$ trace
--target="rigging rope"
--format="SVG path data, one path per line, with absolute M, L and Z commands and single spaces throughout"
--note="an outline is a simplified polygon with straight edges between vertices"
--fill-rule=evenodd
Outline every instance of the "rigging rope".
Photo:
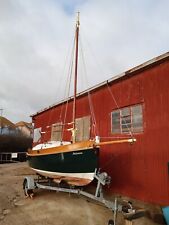
M 65 74 L 66 67 L 69 55 L 70 49 L 72 46 L 72 41 L 73 43 L 73 47 L 71 53 L 72 51 L 71 56 L 71 58 L 73 58 L 72 55 L 75 53 L 73 53 L 75 42 L 75 37 L 73 37 L 73 40 L 72 40 L 67 53 L 65 61 L 63 70 L 63 74 Z M 50 112 L 46 126 L 46 128 L 52 127 L 52 124 L 49 124 L 53 121 L 51 121 L 52 115 L 54 111 L 55 107 L 53 107 L 55 106 L 51 107 Z M 68 89 L 67 98 L 69 97 L 70 87 L 69 88 L 70 84 L 67 82 L 66 85 L 64 97 L 65 100 L 66 98 L 66 93 L 67 89 Z M 47 131 L 43 134 L 41 134 L 41 139 L 42 143 L 43 143 L 48 132 L 49 133 L 49 130 L 47 133 Z M 60 114 L 59 119 L 62 123 L 62 116 L 64 101 L 63 104 L 62 103 Z M 68 81 L 72 82 L 71 81 L 71 75 L 72 71 L 69 76 L 69 72 L 68 73 L 68 78 L 65 80 Z M 70 72 L 71 65 L 69 65 L 69 67 L 68 72 L 69 70 Z M 62 138 L 62 134 L 61 132 L 61 136 Z M 50 131 L 51 133 L 52 131 L 52 130 Z M 58 88 L 57 91 L 58 93 Z M 60 85 L 59 87 L 61 87 Z M 67 87 L 68 85 L 68 88 Z M 62 129 L 63 131 L 63 128 Z
M 71 53 L 70 62 L 68 70 L 68 74 L 67 76 L 65 89 L 64 98 L 63 98 L 64 100 L 70 98 L 69 97 L 70 91 L 70 87 L 72 75 L 73 59 L 74 51 L 75 41 L 75 37 L 74 35 L 73 42 L 73 47 Z M 61 120 L 63 111 L 63 107 L 65 104 L 63 100 L 63 102 L 61 108 L 60 114 L 59 119 L 60 117 L 60 121 L 62 121 L 62 118 Z
M 73 64 L 74 60 L 73 62 L 74 56 L 73 58 L 74 53 L 72 50 L 72 59 L 71 64 L 69 69 L 70 69 L 69 81 L 68 90 L 68 94 L 66 104 L 64 117 L 62 130 L 61 137 L 61 141 L 63 141 L 63 137 L 65 126 L 67 113 L 68 105 L 69 98 L 68 98 L 70 93 L 71 79 L 72 78 Z M 75 38 L 74 40 L 74 45 L 75 43 Z M 64 102 L 63 104 L 65 104 Z
M 90 44 L 87 39 L 88 38 L 85 38 L 85 34 L 84 33 L 83 28 L 81 28 L 81 33 L 83 33 L 83 38 L 84 36 L 85 40 L 86 44 L 87 42 L 88 48 L 90 51 L 93 57 L 94 58 L 97 65 L 97 68 L 99 68 L 99 73 L 101 70 L 102 74 L 104 70 L 103 69 L 100 63 L 99 64 L 96 56 L 92 50 L 92 48 Z M 120 111 L 120 108 L 110 88 L 108 84 L 108 80 L 107 82 L 107 86 L 110 94 L 112 98 L 115 103 L 115 104 L 119 111 Z M 124 122 L 126 127 L 127 127 L 128 133 L 133 139 L 133 135 L 131 131 L 131 130 L 127 124 L 127 122 L 125 118 L 124 117 Z M 103 138 L 102 136 L 101 138 Z
M 97 124 L 95 116 L 93 104 L 91 96 L 90 91 L 87 92 L 88 96 L 88 99 L 90 112 L 92 120 L 92 125 L 94 136 L 98 136 L 99 135 L 98 132 Z M 82 58 L 83 65 L 84 71 L 84 75 L 85 81 L 87 84 L 88 87 L 89 85 L 89 83 L 87 79 L 87 73 L 86 66 L 84 58 L 84 51 L 83 51 L 81 38 L 79 39 L 80 41 L 80 47 Z
M 111 89 L 110 88 L 108 81 L 107 80 L 106 84 L 108 88 L 108 90 L 115 104 L 119 111 L 120 114 L 120 108 L 113 94 Z M 131 137 L 132 139 L 133 137 L 133 135 L 130 128 L 129 127 L 125 118 L 124 119 L 125 125 L 127 128 L 128 132 Z
M 66 94 L 67 96 L 67 101 L 62 103 L 61 108 L 59 119 L 62 122 L 63 109 L 65 105 L 65 112 L 63 117 L 63 121 L 61 135 L 61 141 L 63 138 L 63 134 L 65 126 L 67 113 L 68 107 L 69 96 L 70 92 L 70 88 L 72 76 L 73 66 L 73 60 L 75 41 L 75 35 L 73 41 L 73 46 L 71 56 L 71 62 L 68 71 L 68 76 L 65 90 L 64 99 L 66 99 Z M 95 115 L 94 110 L 93 104 L 91 96 L 90 91 L 87 92 L 91 117 L 92 119 L 92 131 L 95 136 L 98 135 L 98 129 Z M 81 37 L 79 36 L 80 43 L 80 47 L 82 58 L 83 65 L 84 70 L 85 80 L 88 86 L 89 83 L 87 79 L 87 75 L 86 66 L 84 58 L 84 50 L 83 52 Z M 115 104 L 119 111 L 120 113 L 120 108 L 110 88 L 108 81 L 107 80 L 106 86 L 107 84 L 108 90 Z M 127 128 L 128 132 L 133 139 L 133 135 L 131 131 L 131 130 L 128 125 L 125 118 L 123 118 L 124 120 L 125 125 Z M 49 119 L 47 124 L 49 124 L 50 120 L 51 120 L 52 114 L 55 108 L 53 106 L 50 113 Z M 44 135 L 43 139 L 45 139 L 45 138 L 47 131 Z M 103 138 L 113 138 L 111 137 L 100 137 Z M 66 67 L 65 65 L 64 69 L 65 71 L 65 67 Z M 68 58 L 67 56 L 66 59 Z M 47 127 L 49 127 L 48 125 Z M 95 59 L 96 61 L 96 58 Z M 100 67 L 100 64 L 99 65 Z

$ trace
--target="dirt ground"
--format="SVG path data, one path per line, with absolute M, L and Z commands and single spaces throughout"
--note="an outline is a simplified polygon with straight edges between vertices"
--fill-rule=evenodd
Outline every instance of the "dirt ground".
M 0 225 L 107 225 L 109 220 L 113 218 L 113 213 L 108 209 L 100 205 L 93 202 L 88 201 L 88 199 L 73 194 L 61 193 L 53 191 L 37 190 L 34 198 L 32 199 L 24 197 L 23 189 L 22 185 L 24 177 L 28 175 L 33 175 L 33 171 L 28 168 L 27 163 L 12 163 L 10 164 L 0 164 Z M 120 215 L 118 215 L 117 225 L 131 224 L 136 225 L 151 225 L 164 224 L 164 222 L 158 223 L 149 218 L 145 217 L 140 218 L 131 222 L 127 221 Z

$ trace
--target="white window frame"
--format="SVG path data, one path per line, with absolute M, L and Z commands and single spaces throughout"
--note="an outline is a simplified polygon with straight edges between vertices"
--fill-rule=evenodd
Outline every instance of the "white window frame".
M 33 131 L 33 143 L 34 143 L 38 142 L 41 138 L 41 132 L 42 128 L 40 126 L 39 128 L 35 128 Z
M 113 110 L 111 113 L 111 133 L 114 134 L 126 134 L 131 132 L 134 133 L 143 133 L 144 129 L 143 124 L 144 126 L 143 118 L 144 120 L 143 115 L 143 105 L 141 104 L 135 104 L 137 105 L 133 105 L 117 109 Z M 140 116 L 140 121 L 141 119 L 142 125 L 139 127 L 134 127 L 134 122 L 133 118 L 134 116 L 133 111 L 134 107 L 136 107 L 139 106 L 141 107 L 141 114 L 137 116 Z M 123 118 L 125 118 L 122 114 L 122 110 L 127 109 L 128 107 L 130 114 L 129 112 L 130 120 L 129 126 L 128 130 L 126 127 L 126 131 L 124 131 L 122 125 L 125 125 L 125 123 L 122 123 Z M 116 112 L 114 111 L 119 111 L 119 132 L 113 132 L 113 112 Z M 127 115 L 126 117 L 128 117 Z

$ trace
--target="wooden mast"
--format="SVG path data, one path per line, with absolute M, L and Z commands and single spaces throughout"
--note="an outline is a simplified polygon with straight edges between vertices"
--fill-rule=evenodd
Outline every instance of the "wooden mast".
M 76 140 L 76 126 L 75 122 L 76 116 L 76 103 L 77 87 L 77 81 L 78 65 L 78 53 L 79 37 L 79 25 L 80 27 L 79 14 L 80 14 L 78 11 L 77 16 L 76 26 L 75 37 L 75 44 L 76 42 L 75 47 L 75 66 L 74 83 L 74 92 L 73 109 L 73 123 L 72 136 L 72 140 L 74 144 Z

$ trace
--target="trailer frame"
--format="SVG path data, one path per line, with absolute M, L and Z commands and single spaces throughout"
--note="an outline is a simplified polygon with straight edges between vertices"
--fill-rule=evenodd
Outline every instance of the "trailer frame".
M 41 189 L 50 190 L 58 192 L 65 192 L 65 193 L 81 195 L 93 200 L 102 204 L 109 209 L 113 211 L 113 220 L 109 220 L 108 224 L 111 225 L 113 224 L 116 225 L 117 213 L 118 212 L 122 212 L 123 214 L 123 208 L 122 204 L 119 204 L 117 198 L 114 199 L 114 201 L 110 201 L 104 198 L 103 191 L 103 186 L 111 184 L 110 183 L 111 179 L 106 172 L 102 172 L 102 173 L 95 171 L 95 173 L 94 177 L 97 181 L 97 185 L 96 187 L 95 194 L 92 194 L 79 188 L 75 188 L 74 186 L 68 187 L 62 187 L 53 182 L 52 179 L 39 176 L 36 178 L 32 176 L 26 176 L 24 179 L 23 186 L 24 192 L 26 196 L 32 198 L 34 194 L 34 190 L 37 189 Z

